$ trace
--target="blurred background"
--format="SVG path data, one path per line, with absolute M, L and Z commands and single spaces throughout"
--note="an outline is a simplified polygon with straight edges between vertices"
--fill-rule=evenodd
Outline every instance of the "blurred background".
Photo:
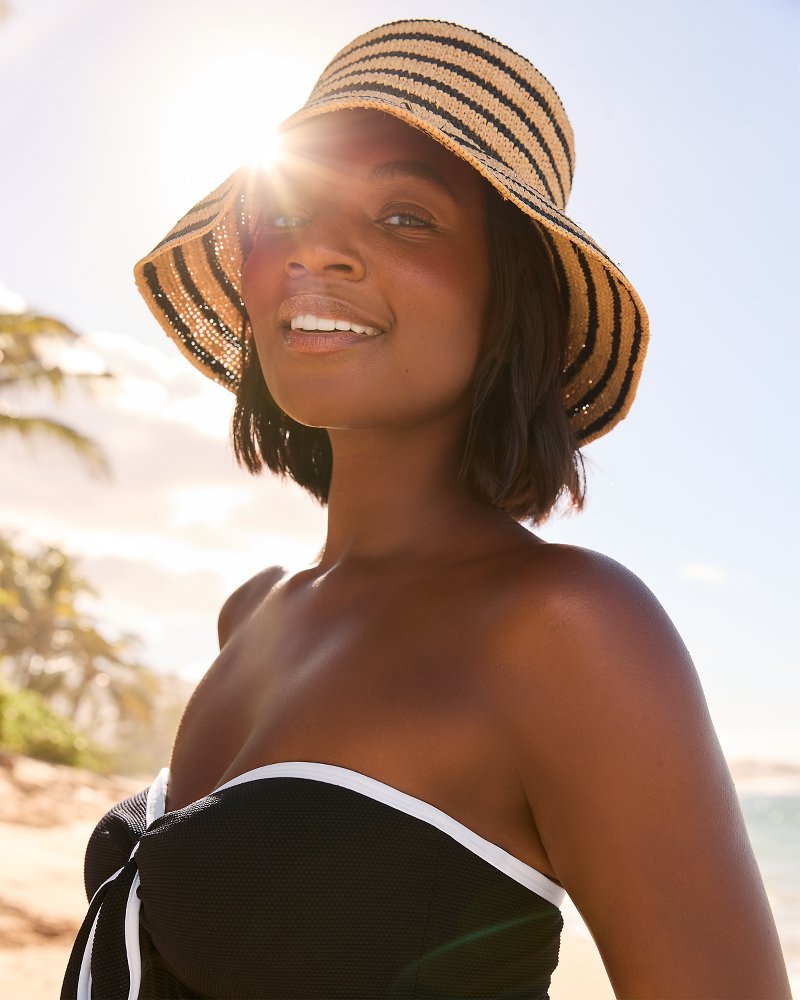
M 553 519 L 540 531 L 545 538 L 598 548 L 642 576 L 671 615 L 694 657 L 724 752 L 731 765 L 793 975 L 800 976 L 800 772 L 797 569 L 800 551 L 794 518 L 800 482 L 794 449 L 800 333 L 796 304 L 799 214 L 796 111 L 800 6 L 795 0 L 623 0 L 425 2 L 279 5 L 245 0 L 0 0 L 0 227 L 0 729 L 3 835 L 28 854 L 8 854 L 0 873 L 0 972 L 25 976 L 49 954 L 56 968 L 79 911 L 80 851 L 94 820 L 126 789 L 140 787 L 167 759 L 176 721 L 190 690 L 216 655 L 216 612 L 231 589 L 267 564 L 303 565 L 323 540 L 324 512 L 297 489 L 237 470 L 226 440 L 233 398 L 193 369 L 163 334 L 135 292 L 130 269 L 192 205 L 246 160 L 259 158 L 272 127 L 304 100 L 321 68 L 343 43 L 378 23 L 411 16 L 459 21 L 505 41 L 532 59 L 558 90 L 576 131 L 577 170 L 569 211 L 630 277 L 651 313 L 652 344 L 632 415 L 611 434 L 585 449 L 590 483 L 585 513 Z M 610 996 L 587 933 L 568 906 L 569 945 L 552 996 Z M 569 956 L 595 983 L 587 994 L 566 967 Z M 46 874 L 50 895 L 39 898 L 24 879 Z M 58 851 L 72 851 L 65 876 Z M 128 787 L 119 771 L 143 777 Z

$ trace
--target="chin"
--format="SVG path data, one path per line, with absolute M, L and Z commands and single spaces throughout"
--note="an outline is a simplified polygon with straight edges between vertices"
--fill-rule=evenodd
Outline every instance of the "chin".
M 310 427 L 329 429 L 362 429 L 374 425 L 375 421 L 365 412 L 355 412 L 353 405 L 344 405 L 341 399 L 327 401 L 318 397 L 311 399 L 299 399 L 295 397 L 288 399 L 275 397 L 279 407 L 292 419 L 298 423 Z
M 277 405 L 292 419 L 306 426 L 333 429 L 365 429 L 392 421 L 392 415 L 385 396 L 373 391 L 367 397 L 350 386 L 339 385 L 306 379 L 299 384 L 294 381 L 290 384 L 283 380 L 269 385 L 269 389 Z

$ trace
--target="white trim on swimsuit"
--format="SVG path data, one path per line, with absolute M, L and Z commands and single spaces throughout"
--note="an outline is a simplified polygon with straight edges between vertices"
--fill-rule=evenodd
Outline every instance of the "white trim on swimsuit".
M 294 761 L 274 763 L 252 769 L 226 782 L 214 790 L 212 794 L 248 781 L 274 777 L 291 777 L 315 780 L 345 787 L 421 820 L 443 832 L 495 868 L 555 905 L 560 907 L 566 891 L 559 885 L 537 870 L 457 821 L 453 817 L 425 801 L 410 795 L 374 778 L 341 766 L 315 762 Z
M 565 890 L 545 875 L 476 833 L 436 807 L 374 778 L 344 767 L 318 762 L 292 761 L 274 763 L 255 768 L 233 778 L 213 790 L 209 795 L 215 795 L 229 788 L 252 781 L 280 777 L 314 780 L 344 787 L 418 819 L 438 829 L 499 871 L 558 907 L 563 902 Z M 141 958 L 138 940 L 140 902 L 138 894 L 139 877 L 137 872 L 128 895 L 125 916 L 125 938 L 129 975 L 128 1000 L 137 1000 L 141 981 Z M 165 813 L 169 771 L 163 767 L 148 789 L 146 807 L 146 824 L 148 828 Z M 85 947 L 79 978 L 77 1000 L 91 1000 L 91 953 L 98 912 Z M 138 842 L 131 854 L 132 859 L 138 847 Z M 107 882 L 117 877 L 118 871 Z

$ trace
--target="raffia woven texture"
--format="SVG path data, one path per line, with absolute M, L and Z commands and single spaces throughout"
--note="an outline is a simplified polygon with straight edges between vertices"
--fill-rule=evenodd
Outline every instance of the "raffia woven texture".
M 569 319 L 569 344 L 561 397 L 579 442 L 583 445 L 605 433 L 625 416 L 635 395 L 648 339 L 648 318 L 639 297 L 617 265 L 563 212 L 572 183 L 574 152 L 572 129 L 554 88 L 526 59 L 494 40 L 472 30 L 440 21 L 402 21 L 376 28 L 354 40 L 332 59 L 303 107 L 280 126 L 284 131 L 320 114 L 356 108 L 382 110 L 419 129 L 470 164 L 505 197 L 542 227 Z M 239 291 L 241 268 L 256 215 L 250 172 L 243 167 L 191 210 L 135 269 L 138 287 L 162 326 L 194 364 L 215 380 L 235 391 L 239 381 L 246 313 Z

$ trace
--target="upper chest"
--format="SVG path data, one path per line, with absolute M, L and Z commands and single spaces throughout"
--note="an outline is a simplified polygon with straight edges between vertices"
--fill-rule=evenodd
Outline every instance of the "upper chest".
M 268 763 L 283 761 L 314 761 L 342 766 L 372 777 L 431 804 L 545 872 L 552 874 L 499 719 L 502 657 L 494 632 L 494 611 L 481 596 L 487 590 L 467 579 L 447 580 L 430 575 L 423 581 L 400 581 L 295 600 L 291 593 L 273 592 L 235 632 L 193 697 L 179 731 L 171 763 L 170 808 L 198 799 L 227 780 Z
M 460 730 L 476 735 L 486 706 L 493 665 L 486 660 L 479 603 L 471 599 L 470 587 L 416 580 L 362 581 L 348 588 L 308 589 L 275 588 L 242 621 L 193 696 L 180 728 L 172 764 L 177 780 L 204 794 L 232 770 L 259 755 L 317 748 L 350 753 L 372 745 L 411 752 L 433 738 L 441 745 L 448 736 L 441 758 L 457 752 Z

